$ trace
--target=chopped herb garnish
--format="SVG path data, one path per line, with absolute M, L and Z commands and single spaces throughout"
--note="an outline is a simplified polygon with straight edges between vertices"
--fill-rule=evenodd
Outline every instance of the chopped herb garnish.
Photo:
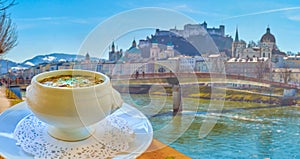
M 69 75 L 61 75 L 59 76 L 58 76 L 46 78 L 40 81 L 40 83 L 41 83 L 48 86 L 57 87 L 65 87 L 70 88 L 83 87 L 87 87 L 102 83 L 104 81 L 100 78 L 98 78 L 90 76 L 86 76 L 74 75 L 75 76 Z

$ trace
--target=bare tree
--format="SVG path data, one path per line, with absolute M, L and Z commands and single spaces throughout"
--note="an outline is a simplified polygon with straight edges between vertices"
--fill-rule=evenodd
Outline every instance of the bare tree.
M 0 11 L 4 11 L 13 6 L 17 4 L 15 1 L 16 0 L 0 0 Z
M 256 69 L 255 74 L 256 72 L 257 79 L 262 80 L 263 80 L 264 76 L 267 72 L 268 71 L 268 67 L 267 62 L 262 60 L 262 59 L 257 58 Z
M 0 0 L 0 56 L 7 52 L 17 45 L 17 37 L 16 26 L 12 21 L 9 15 L 7 13 L 6 15 L 6 10 L 16 4 L 15 1 L 15 0 L 10 1 L 6 0 Z
M 283 64 L 283 68 L 279 70 L 282 71 L 280 73 L 284 83 L 287 84 L 290 80 L 292 71 L 291 73 L 291 71 L 289 66 L 286 62 Z
M 9 15 L 9 14 L 6 13 L 7 9 L 15 5 L 16 5 L 15 0 L 0 0 L 0 59 L 1 61 L 2 60 L 2 56 L 17 45 L 17 36 L 16 27 L 14 23 L 12 21 Z M 2 63 L 0 60 L 0 75 L 2 74 L 2 67 L 1 63 Z M 8 73 L 8 61 L 6 61 L 6 70 Z
M 16 46 L 17 42 L 17 38 L 16 27 L 12 22 L 10 18 L 11 17 L 6 16 L 6 15 L 4 12 L 0 17 L 0 54 L 4 54 L 5 53 L 11 49 Z
M 221 74 L 224 73 L 225 70 L 223 69 L 225 69 L 224 62 L 225 61 L 220 53 L 218 57 L 217 54 L 215 54 L 217 57 L 209 57 L 209 62 L 210 64 L 208 65 L 209 69 L 210 72 L 217 73 Z

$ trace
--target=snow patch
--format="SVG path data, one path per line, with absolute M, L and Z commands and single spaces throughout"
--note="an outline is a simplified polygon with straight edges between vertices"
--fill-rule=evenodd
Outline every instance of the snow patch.
M 64 59 L 61 59 L 57 62 L 66 62 L 68 60 Z
M 44 61 L 52 61 L 56 59 L 56 57 L 52 56 L 47 56 L 41 59 Z
M 24 64 L 31 66 L 35 66 L 36 65 L 31 62 L 28 61 Z
M 28 68 L 24 67 L 20 67 L 16 66 L 18 67 L 11 67 L 11 70 L 15 71 L 20 70 L 24 70 Z

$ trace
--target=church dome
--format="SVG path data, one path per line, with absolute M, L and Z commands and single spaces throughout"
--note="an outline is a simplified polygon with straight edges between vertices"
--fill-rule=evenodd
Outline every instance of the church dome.
M 271 42 L 276 43 L 276 41 L 274 35 L 270 33 L 270 28 L 268 27 L 265 34 L 262 36 L 260 42 Z
M 127 50 L 127 53 L 132 54 L 141 54 L 141 50 L 139 48 L 135 47 L 131 47 L 131 48 Z
M 141 54 L 141 50 L 137 47 L 136 42 L 137 41 L 133 40 L 132 45 L 126 52 L 130 54 Z

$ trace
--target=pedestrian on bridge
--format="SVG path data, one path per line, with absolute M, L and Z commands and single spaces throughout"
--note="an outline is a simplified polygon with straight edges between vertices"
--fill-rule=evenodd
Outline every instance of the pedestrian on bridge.
M 139 75 L 139 72 L 137 70 L 136 73 L 135 78 L 137 79 Z

